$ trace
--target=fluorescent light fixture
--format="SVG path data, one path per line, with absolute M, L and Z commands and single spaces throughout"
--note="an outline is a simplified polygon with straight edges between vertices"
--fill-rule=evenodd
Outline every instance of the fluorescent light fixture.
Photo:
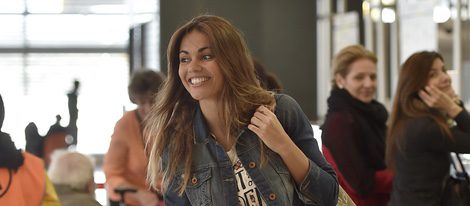
M 371 0 L 370 3 L 372 7 L 376 7 L 380 5 L 380 0 Z
M 395 0 L 381 0 L 382 4 L 382 5 L 387 6 L 389 6 L 395 4 Z
M 395 11 L 393 9 L 389 8 L 383 8 L 382 11 L 381 15 L 382 19 L 382 22 L 387 23 L 392 23 L 394 22 L 396 17 L 395 16 Z
M 363 15 L 366 16 L 368 16 L 370 13 L 370 5 L 368 1 L 363 1 L 362 6 Z
M 380 10 L 378 8 L 374 8 L 372 9 L 371 9 L 370 13 L 371 19 L 375 22 L 377 22 L 380 18 Z
M 434 22 L 439 23 L 443 23 L 447 21 L 448 21 L 451 16 L 451 12 L 449 8 L 445 6 L 441 5 L 437 6 L 435 6 L 433 10 L 433 18 Z

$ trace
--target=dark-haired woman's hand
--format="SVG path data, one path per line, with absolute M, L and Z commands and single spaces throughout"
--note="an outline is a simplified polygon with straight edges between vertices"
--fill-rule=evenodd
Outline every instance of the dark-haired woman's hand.
M 453 118 L 459 114 L 462 109 L 454 100 L 453 97 L 452 97 L 433 86 L 426 86 L 423 90 L 419 91 L 419 95 L 425 104 L 432 108 L 434 108 L 447 113 L 451 118 Z
M 268 147 L 275 152 L 278 153 L 282 152 L 289 145 L 293 144 L 292 141 L 284 130 L 281 124 L 274 113 L 270 109 L 265 106 L 259 106 L 255 112 L 248 127 L 252 131 L 259 136 L 266 145 Z
M 274 113 L 270 109 L 265 106 L 259 106 L 254 114 L 248 127 L 253 132 L 258 135 L 265 145 L 278 154 L 279 154 L 297 184 L 301 184 L 308 172 L 309 164 L 309 160 L 307 157 L 292 140 L 285 131 L 281 124 Z

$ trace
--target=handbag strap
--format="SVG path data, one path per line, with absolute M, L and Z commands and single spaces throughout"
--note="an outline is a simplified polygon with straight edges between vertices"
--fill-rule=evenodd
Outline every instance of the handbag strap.
M 456 163 L 452 157 L 453 156 L 449 155 L 450 157 L 451 163 L 453 166 L 456 172 L 457 177 L 464 177 L 466 182 L 470 184 L 470 179 L 465 167 L 463 164 L 459 153 L 455 153 L 456 158 L 459 165 L 462 170 L 463 171 L 458 171 L 457 168 Z

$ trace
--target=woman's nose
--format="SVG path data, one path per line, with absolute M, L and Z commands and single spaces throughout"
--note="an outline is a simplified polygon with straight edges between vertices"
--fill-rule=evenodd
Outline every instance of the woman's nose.
M 199 61 L 197 60 L 192 60 L 188 65 L 188 70 L 191 71 L 196 72 L 201 70 L 201 66 Z
M 444 78 L 443 76 L 444 80 L 444 81 L 448 82 L 446 81 L 450 82 L 451 80 L 450 75 L 448 73 L 444 73 Z

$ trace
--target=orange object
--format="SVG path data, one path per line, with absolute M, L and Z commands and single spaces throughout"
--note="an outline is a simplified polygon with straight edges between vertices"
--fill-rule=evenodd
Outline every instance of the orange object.
M 41 205 L 46 191 L 46 176 L 43 161 L 39 158 L 31 154 L 25 152 L 23 153 L 24 159 L 24 163 L 16 172 L 11 170 L 10 171 L 6 168 L 0 168 L 0 183 L 2 186 L 1 194 L 8 188 L 8 190 L 0 199 L 0 205 L 30 206 L 33 205 Z

